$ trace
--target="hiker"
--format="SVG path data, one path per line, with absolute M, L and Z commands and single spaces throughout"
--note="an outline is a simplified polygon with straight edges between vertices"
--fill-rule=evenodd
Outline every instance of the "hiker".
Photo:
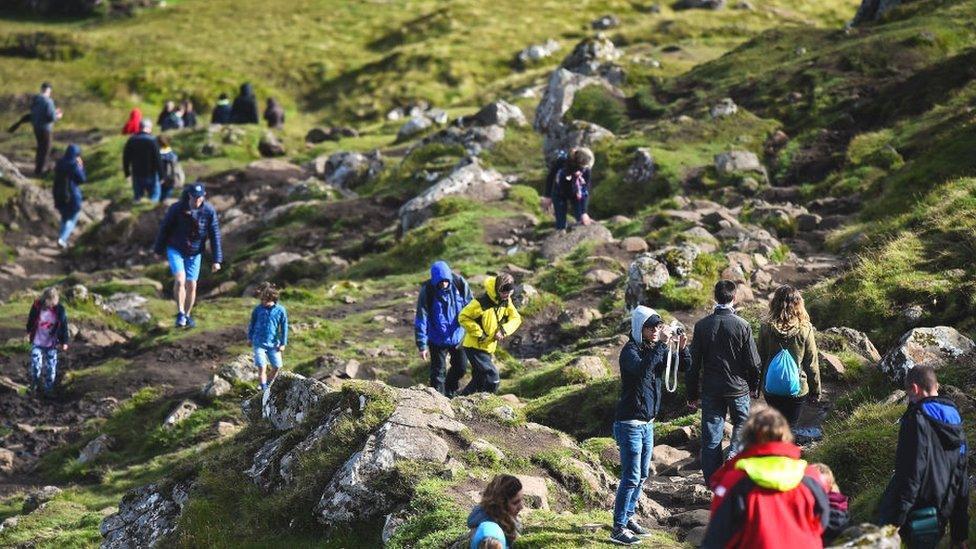
M 421 285 L 417 302 L 415 318 L 415 340 L 422 360 L 430 363 L 430 386 L 446 396 L 453 397 L 459 387 L 459 382 L 467 370 L 467 357 L 461 345 L 464 337 L 464 331 L 459 322 L 459 315 L 466 305 L 472 301 L 472 295 L 468 284 L 463 277 L 454 274 L 446 262 L 437 260 L 430 268 L 430 278 Z M 450 369 L 446 368 L 449 357 Z
M 47 161 L 51 151 L 53 136 L 53 126 L 56 121 L 62 118 L 62 111 L 56 107 L 52 97 L 52 85 L 46 82 L 40 86 L 40 93 L 33 97 L 30 110 L 32 124 L 36 141 L 35 168 L 35 176 L 42 177 L 47 171 Z
M 138 133 L 140 130 L 140 123 L 142 119 L 142 114 L 140 108 L 133 108 L 130 112 L 129 117 L 122 130 L 122 135 L 132 135 Z
M 71 144 L 67 148 L 65 153 L 55 166 L 53 190 L 54 205 L 61 215 L 61 224 L 57 243 L 62 248 L 68 248 L 68 240 L 75 228 L 81 211 L 83 198 L 80 185 L 86 182 L 86 174 L 80 148 L 77 144 Z
M 178 155 L 172 150 L 170 137 L 166 135 L 162 135 L 158 137 L 158 142 L 160 149 L 160 164 L 161 182 L 160 201 L 164 201 L 169 197 L 173 190 L 182 187 L 185 180 L 185 175 L 179 161 Z
M 216 272 L 220 270 L 223 258 L 220 229 L 216 212 L 212 206 L 205 201 L 206 192 L 203 183 L 197 182 L 185 188 L 180 200 L 169 207 L 161 223 L 154 247 L 156 253 L 167 257 L 171 272 L 174 277 L 174 297 L 178 310 L 175 323 L 177 327 L 193 328 L 197 325 L 191 314 L 195 302 L 197 285 L 201 267 L 203 249 L 208 238 L 210 242 L 213 262 L 212 271 Z
M 662 380 L 665 376 L 667 353 L 675 338 L 681 363 L 687 371 L 691 361 L 686 334 L 673 334 L 670 328 L 654 310 L 644 306 L 637 306 L 632 313 L 630 335 L 619 356 L 621 389 L 613 426 L 613 435 L 619 449 L 621 461 L 621 473 L 614 504 L 611 542 L 621 545 L 640 544 L 640 538 L 650 536 L 651 532 L 636 523 L 633 519 L 644 483 L 649 475 L 653 449 L 653 421 L 660 409 L 662 397 Z
M 239 94 L 234 100 L 231 110 L 230 119 L 230 123 L 235 124 L 259 124 L 257 100 L 254 93 L 251 83 L 245 83 L 241 85 Z
M 505 543 L 509 546 L 513 545 L 518 536 L 521 529 L 521 524 L 517 518 L 523 507 L 522 483 L 516 476 L 501 474 L 495 476 L 488 484 L 484 490 L 480 504 L 474 507 L 468 517 L 467 525 L 472 531 L 472 546 L 474 546 L 474 535 L 483 523 L 492 522 L 498 525 L 504 533 Z
M 158 117 L 157 123 L 161 131 L 177 130 L 183 128 L 182 113 L 174 101 L 165 101 L 165 105 L 163 110 Z
M 501 273 L 497 276 L 487 278 L 484 283 L 486 293 L 471 301 L 459 314 L 459 322 L 466 332 L 462 344 L 465 353 L 472 367 L 472 378 L 460 395 L 469 395 L 478 392 L 496 393 L 499 385 L 499 373 L 493 363 L 492 358 L 498 343 L 514 333 L 521 324 L 521 317 L 511 301 L 511 296 L 514 289 L 514 279 L 509 273 Z
M 794 444 L 789 424 L 783 416 L 773 408 L 764 407 L 751 414 L 742 431 L 744 450 L 715 473 L 711 483 L 713 494 L 710 517 L 702 548 L 818 548 L 823 546 L 821 535 L 829 519 L 829 504 L 821 476 L 817 469 L 800 458 L 802 450 Z
M 571 211 L 577 222 L 587 226 L 592 222 L 587 212 L 591 181 L 591 171 L 594 160 L 593 153 L 587 147 L 579 147 L 571 150 L 565 160 L 561 160 L 558 154 L 553 166 L 556 171 L 550 170 L 542 201 L 543 208 L 554 213 L 556 230 L 565 230 L 567 225 L 567 214 Z
M 248 329 L 248 341 L 253 350 L 255 365 L 259 368 L 260 390 L 265 391 L 275 379 L 279 370 L 282 366 L 282 354 L 286 348 L 288 336 L 288 318 L 286 309 L 279 303 L 280 291 L 272 284 L 266 283 L 259 288 L 257 293 L 260 303 L 253 309 Z M 270 377 L 266 374 L 268 364 L 272 369 Z
M 192 101 L 188 99 L 186 99 L 181 102 L 181 106 L 183 127 L 189 129 L 197 128 L 197 118 Z
M 821 384 L 815 330 L 810 321 L 801 292 L 788 285 L 778 287 L 770 302 L 767 320 L 761 325 L 758 341 L 758 350 L 763 367 L 762 386 L 766 402 L 784 415 L 792 428 L 796 429 L 805 398 L 813 403 L 820 402 Z
M 895 459 L 895 470 L 879 504 L 879 524 L 897 525 L 901 536 L 911 548 L 935 548 L 949 526 L 953 546 L 966 546 L 968 542 L 969 512 L 969 480 L 967 468 L 967 438 L 958 408 L 951 400 L 939 396 L 939 385 L 934 368 L 930 365 L 917 365 L 907 371 L 904 386 L 910 402 L 906 411 L 901 417 Z
M 846 528 L 849 522 L 849 504 L 848 497 L 842 493 L 833 473 L 829 466 L 823 463 L 814 463 L 813 467 L 817 469 L 823 479 L 823 486 L 826 491 L 830 508 L 829 520 L 823 533 L 822 538 L 825 545 L 836 539 Z
M 58 350 L 68 351 L 68 323 L 65 307 L 59 303 L 59 293 L 56 287 L 48 287 L 32 305 L 28 317 L 26 329 L 31 347 L 31 362 L 30 373 L 32 390 L 42 389 L 47 396 L 53 393 L 57 372 Z
M 227 124 L 231 123 L 231 106 L 229 98 L 226 93 L 221 93 L 219 96 L 218 101 L 212 112 L 211 121 L 212 124 Z
M 123 153 L 123 170 L 126 177 L 131 177 L 134 198 L 136 202 L 146 195 L 153 202 L 159 202 L 161 192 L 160 183 L 160 150 L 157 140 L 152 134 L 153 125 L 151 120 L 144 118 L 140 121 L 140 131 L 128 139 L 125 145 Z
M 702 433 L 701 466 L 706 484 L 723 462 L 721 444 L 723 439 L 726 415 L 730 414 L 733 429 L 731 442 L 726 459 L 734 458 L 739 448 L 739 435 L 748 417 L 751 403 L 750 396 L 758 398 L 760 363 L 751 328 L 747 321 L 736 315 L 734 307 L 737 288 L 735 281 L 721 280 L 714 287 L 715 308 L 713 313 L 699 321 L 694 328 L 691 349 L 692 360 L 690 368 L 686 372 L 687 398 L 693 406 L 700 397 Z
M 285 119 L 285 112 L 283 107 L 273 98 L 269 98 L 267 101 L 265 110 L 263 116 L 269 128 L 276 129 L 283 127 Z

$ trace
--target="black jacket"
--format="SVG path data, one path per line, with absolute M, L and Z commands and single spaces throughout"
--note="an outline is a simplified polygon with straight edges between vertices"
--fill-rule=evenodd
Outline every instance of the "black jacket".
M 968 538 L 968 524 L 969 484 L 967 468 L 967 439 L 958 410 L 950 400 L 936 396 L 911 404 L 900 420 L 899 436 L 895 459 L 895 471 L 882 498 L 879 508 L 879 523 L 904 526 L 911 511 L 930 507 L 937 508 L 940 527 L 950 526 L 954 543 Z
M 125 145 L 123 153 L 123 168 L 125 176 L 146 177 L 157 174 L 161 177 L 160 149 L 156 138 L 150 134 L 141 132 L 129 138 Z
M 68 343 L 69 338 L 66 311 L 63 305 L 59 303 L 56 307 L 57 323 L 54 333 L 57 344 L 62 345 Z M 35 335 L 42 305 L 40 300 L 35 300 L 29 312 L 26 329 L 32 344 Z
M 663 379 L 666 367 L 667 347 L 663 342 L 651 345 L 638 344 L 631 336 L 628 342 L 621 351 L 619 360 L 621 377 L 621 390 L 615 417 L 616 421 L 626 421 L 631 420 L 650 421 L 654 419 L 660 410 L 662 394 Z M 690 351 L 686 347 L 680 354 L 680 368 L 688 369 L 691 361 Z
M 697 400 L 702 394 L 715 397 L 740 397 L 758 388 L 760 376 L 760 361 L 750 324 L 730 310 L 717 307 L 714 313 L 702 319 L 695 325 L 691 347 L 691 367 L 686 370 L 686 379 L 688 400 Z
M 234 100 L 231 111 L 231 123 L 236 124 L 259 124 L 257 100 L 250 84 L 243 84 L 240 89 L 240 93 Z

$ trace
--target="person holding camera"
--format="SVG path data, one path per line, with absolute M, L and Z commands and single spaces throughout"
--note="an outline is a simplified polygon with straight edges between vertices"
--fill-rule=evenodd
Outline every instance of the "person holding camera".
M 653 421 L 660 409 L 662 397 L 662 382 L 666 368 L 669 347 L 678 351 L 680 365 L 687 369 L 692 362 L 683 328 L 674 332 L 653 309 L 639 305 L 632 313 L 630 337 L 620 353 L 621 392 L 616 411 L 613 434 L 621 455 L 621 474 L 614 504 L 614 522 L 610 540 L 615 544 L 632 545 L 640 543 L 640 538 L 648 536 L 650 532 L 635 522 L 633 518 L 643 485 L 649 474 L 653 448 Z

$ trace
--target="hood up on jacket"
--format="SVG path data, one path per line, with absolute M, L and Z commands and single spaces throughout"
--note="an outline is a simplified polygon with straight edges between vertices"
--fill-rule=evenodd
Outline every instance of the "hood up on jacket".
M 940 397 L 933 397 L 921 401 L 919 405 L 923 415 L 929 422 L 944 450 L 958 450 L 963 453 L 966 451 L 965 444 L 965 433 L 963 429 L 961 417 L 955 405 L 947 399 Z
M 800 458 L 800 448 L 793 444 L 784 442 L 772 442 L 756 446 L 742 453 L 735 463 L 735 469 L 743 471 L 757 486 L 782 492 L 794 489 L 801 483 L 806 473 L 808 463 Z
M 63 159 L 66 162 L 74 162 L 80 157 L 81 153 L 81 148 L 76 144 L 70 144 L 66 149 Z
M 142 118 L 142 114 L 140 108 L 133 108 L 130 112 L 129 118 L 124 126 L 123 133 L 130 134 L 139 133 L 140 125 Z
M 642 344 L 642 330 L 645 323 L 653 317 L 657 317 L 657 321 L 662 320 L 655 310 L 645 306 L 638 306 L 632 311 L 631 334 L 634 341 L 638 344 Z
M 245 83 L 240 86 L 240 96 L 245 97 L 252 97 L 256 94 L 254 94 L 253 86 L 249 83 Z
M 449 266 L 445 261 L 439 260 L 432 264 L 430 271 L 430 276 L 432 284 L 435 286 L 446 280 L 450 282 L 453 278 L 453 274 Z
M 484 282 L 484 287 L 489 298 L 495 303 L 499 303 L 499 299 L 496 290 L 496 283 L 497 277 L 492 276 L 487 278 Z

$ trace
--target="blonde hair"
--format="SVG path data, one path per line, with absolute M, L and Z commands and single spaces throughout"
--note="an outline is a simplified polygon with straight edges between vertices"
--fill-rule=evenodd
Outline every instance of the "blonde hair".
M 811 465 L 817 469 L 826 484 L 832 492 L 840 492 L 840 489 L 837 483 L 833 472 L 829 466 L 823 463 L 815 463 Z
M 594 161 L 594 156 L 591 150 L 586 147 L 579 147 L 572 149 L 569 156 L 572 163 L 577 169 L 592 168 Z
M 478 544 L 478 549 L 503 549 L 504 545 L 500 540 L 493 538 L 485 538 Z
M 40 297 L 40 302 L 46 306 L 54 306 L 58 302 L 60 298 L 60 294 L 57 287 L 52 286 L 45 289 L 42 293 Z
M 793 442 L 793 436 L 788 421 L 779 411 L 770 407 L 763 407 L 753 412 L 745 424 L 741 435 L 744 446 L 749 447 L 770 442 Z
M 789 330 L 810 322 L 810 318 L 805 306 L 804 299 L 798 290 L 788 285 L 783 285 L 776 290 L 769 306 L 768 320 L 773 326 L 782 330 Z

